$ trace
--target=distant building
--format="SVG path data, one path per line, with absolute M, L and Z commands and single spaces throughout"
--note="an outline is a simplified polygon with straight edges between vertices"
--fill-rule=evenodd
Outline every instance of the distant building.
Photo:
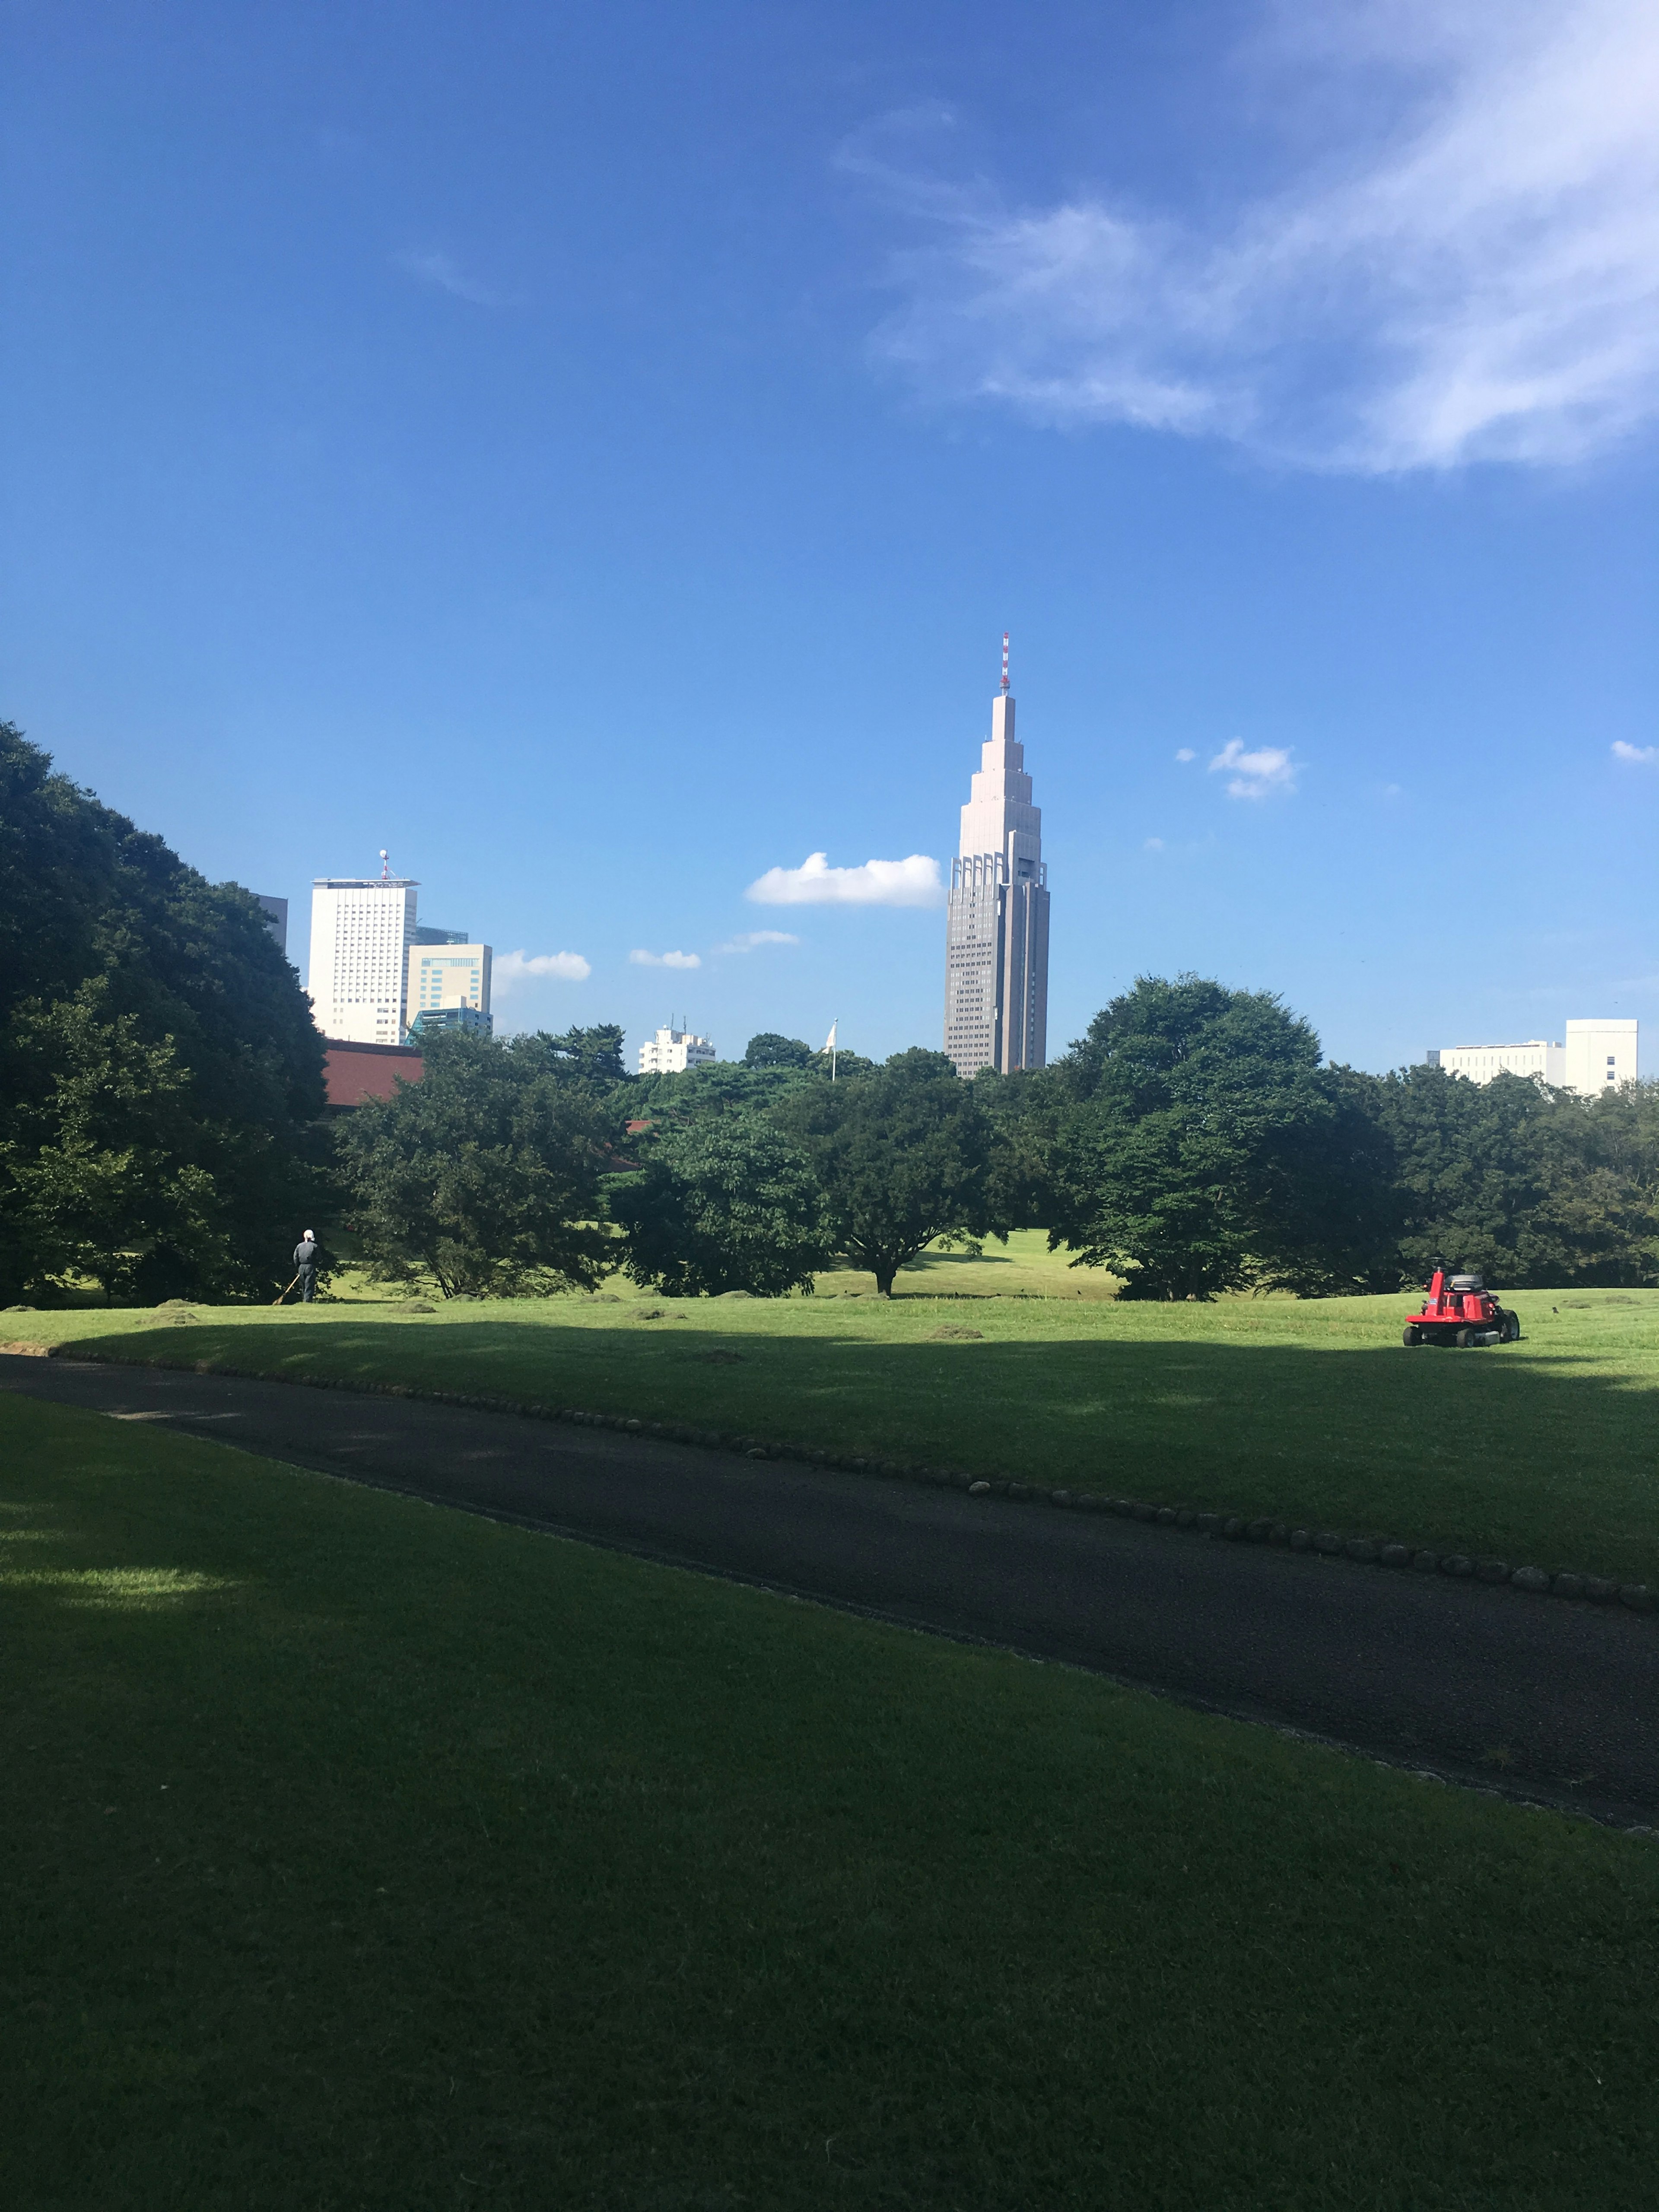
M 287 898 L 256 894 L 254 897 L 266 916 L 266 926 L 281 951 L 286 957 L 289 908 Z
M 1024 770 L 1023 746 L 1015 740 L 1015 703 L 1010 693 L 1006 635 L 1001 688 L 993 704 L 993 734 L 982 745 L 981 769 L 972 775 L 969 800 L 961 810 L 960 841 L 948 898 L 945 1049 L 962 1077 L 971 1077 L 988 1066 L 1004 1072 L 1045 1066 L 1049 908 L 1045 866 L 1041 856 L 1041 811 L 1032 804 L 1032 781 Z
M 470 941 L 469 933 L 464 930 L 456 931 L 428 925 L 417 925 L 414 933 L 414 944 L 423 946 L 436 945 L 461 945 Z
M 670 1026 L 658 1028 L 653 1040 L 641 1045 L 638 1053 L 639 1074 L 677 1073 L 714 1061 L 718 1056 L 714 1045 L 708 1039 Z
M 421 1051 L 409 1046 L 329 1042 L 325 1054 L 325 1098 L 328 1109 L 336 1112 L 351 1110 L 370 1101 L 392 1098 L 398 1083 L 410 1084 L 420 1079 L 424 1071 Z
M 1567 1087 L 1586 1097 L 1607 1086 L 1634 1079 L 1638 1071 L 1638 1023 L 1634 1019 L 1602 1020 L 1580 1019 L 1566 1023 L 1565 1043 L 1535 1040 L 1516 1044 L 1433 1048 L 1426 1054 L 1427 1063 L 1481 1085 L 1504 1073 L 1538 1077 L 1553 1086 Z
M 446 1014 L 469 1015 L 473 1018 L 439 1024 L 428 1020 L 426 1026 L 446 1025 L 491 1030 L 491 947 L 480 942 L 471 942 L 459 933 L 418 931 L 407 955 L 406 1007 L 410 1029 L 424 1018 Z
M 417 1040 L 438 1030 L 459 1030 L 489 1035 L 493 1033 L 493 1016 L 489 1012 L 462 1004 L 416 1012 L 410 1024 L 409 1035 L 411 1041 Z
M 308 988 L 318 1027 L 331 1039 L 397 1046 L 403 1042 L 407 1026 L 408 955 L 416 930 L 416 880 L 396 878 L 385 871 L 380 879 L 318 878 L 313 883 Z

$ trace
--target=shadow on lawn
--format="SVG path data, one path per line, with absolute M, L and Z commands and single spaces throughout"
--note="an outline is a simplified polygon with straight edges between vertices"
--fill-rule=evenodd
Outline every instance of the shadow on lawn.
M 1462 1352 L 1202 1340 L 914 1341 L 847 1332 L 784 1338 L 671 1322 L 578 1328 L 487 1321 L 372 1324 L 331 1317 L 323 1328 L 280 1323 L 145 1331 L 118 1340 L 124 1359 L 478 1398 L 553 1410 L 571 1407 L 811 1449 L 931 1465 L 1376 1533 L 1659 1582 L 1659 1483 L 1653 1473 L 1651 1391 L 1623 1370 L 1565 1367 L 1498 1348 Z M 107 1340 L 62 1349 L 108 1355 Z

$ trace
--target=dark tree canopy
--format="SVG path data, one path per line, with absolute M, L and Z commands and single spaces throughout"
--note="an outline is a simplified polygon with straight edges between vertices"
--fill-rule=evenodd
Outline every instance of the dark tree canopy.
M 828 1237 L 823 1199 L 804 1150 L 784 1135 L 764 1111 L 739 1107 L 673 1117 L 641 1140 L 641 1167 L 611 1187 L 611 1212 L 628 1237 L 627 1272 L 634 1279 L 673 1295 L 715 1295 L 739 1290 L 769 1297 L 812 1286 L 814 1274 L 828 1262 Z
M 807 1152 L 823 1191 L 834 1249 L 853 1264 L 874 1273 L 879 1295 L 890 1296 L 896 1273 L 939 1235 L 994 1233 L 1006 1225 L 994 1217 L 990 1201 L 990 1162 L 994 1131 L 972 1085 L 962 1082 L 944 1054 L 919 1048 L 896 1054 L 881 1066 L 797 1091 L 778 1102 L 775 1119 Z
M 623 1058 L 623 1029 L 618 1024 L 602 1024 L 586 1028 L 574 1028 L 556 1036 L 542 1032 L 540 1041 L 550 1058 L 562 1066 L 596 1085 L 618 1084 L 629 1080 Z
M 1402 1218 L 1399 1258 L 1407 1278 L 1419 1280 L 1437 1253 L 1512 1287 L 1577 1284 L 1645 1284 L 1659 1279 L 1659 1085 L 1633 1083 L 1586 1100 L 1520 1076 L 1503 1074 L 1480 1086 L 1437 1067 L 1420 1065 L 1369 1083 L 1371 1110 L 1392 1147 Z
M 0 1303 L 27 1291 L 48 1297 L 73 1276 L 91 1276 L 115 1297 L 147 1300 L 169 1294 L 234 1297 L 263 1293 L 321 1191 L 322 1044 L 295 974 L 273 941 L 254 896 L 236 884 L 211 885 L 166 846 L 52 770 L 49 757 L 9 724 L 0 724 L 0 1088 L 11 1110 L 0 1148 Z
M 592 1287 L 620 1255 L 601 1224 L 601 1177 L 613 1166 L 623 1134 L 617 1093 L 574 1072 L 539 1036 L 519 1036 L 501 1043 L 477 1032 L 441 1031 L 428 1042 L 421 1080 L 397 1086 L 393 1098 L 359 1107 L 341 1132 L 342 1164 L 365 1258 L 379 1279 L 414 1284 L 429 1278 L 444 1295 L 535 1296 L 570 1285 Z
M 1048 1191 L 1053 1241 L 1123 1276 L 1125 1297 L 1210 1297 L 1220 1291 L 1273 1282 L 1328 1288 L 1345 1264 L 1361 1279 L 1387 1243 L 1378 1227 L 1379 1191 L 1369 1182 L 1353 1196 L 1331 1187 L 1346 1148 L 1350 1167 L 1373 1175 L 1382 1152 L 1322 1077 L 1318 1038 L 1272 994 L 1237 991 L 1190 975 L 1171 981 L 1146 977 L 1103 1011 L 1054 1074 L 1071 1102 L 1054 1135 Z
M 787 1037 L 777 1033 L 763 1032 L 752 1036 L 749 1041 L 744 1056 L 744 1066 L 752 1068 L 806 1068 L 814 1058 L 813 1048 L 802 1040 Z

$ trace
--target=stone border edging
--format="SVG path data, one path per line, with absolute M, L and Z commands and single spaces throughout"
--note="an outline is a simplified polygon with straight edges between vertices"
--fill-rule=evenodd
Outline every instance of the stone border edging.
M 1157 1504 L 1099 1493 L 854 1454 L 839 1454 L 734 1433 L 481 1395 L 456 1393 L 382 1381 L 355 1382 L 319 1374 L 279 1376 L 197 1362 L 163 1360 L 125 1361 L 104 1352 L 79 1353 L 100 1364 L 142 1365 L 404 1398 L 580 1425 L 732 1452 L 759 1460 L 792 1460 L 812 1466 L 958 1490 L 971 1498 L 990 1495 L 1083 1511 L 1103 1512 L 1150 1524 L 1235 1540 L 1272 1544 L 1334 1559 L 1509 1586 L 1530 1594 L 1606 1604 L 1616 1602 L 1638 1613 L 1652 1613 L 1659 1601 L 1647 1584 L 1626 1584 L 1584 1573 L 1510 1564 L 1498 1556 L 1436 1552 L 1385 1536 L 1360 1536 L 1181 1505 Z

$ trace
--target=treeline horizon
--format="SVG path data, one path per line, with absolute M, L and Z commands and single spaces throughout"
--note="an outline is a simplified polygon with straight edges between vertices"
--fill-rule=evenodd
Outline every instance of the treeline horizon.
M 1659 1283 L 1659 1085 L 1635 1082 L 1588 1099 L 1508 1074 L 1481 1086 L 1426 1064 L 1379 1075 L 1325 1061 L 1314 1029 L 1276 997 L 1194 975 L 1139 978 L 1047 1069 L 962 1080 L 943 1053 L 915 1047 L 880 1062 L 840 1052 L 835 1071 L 802 1040 L 762 1032 L 743 1057 L 675 1075 L 629 1075 L 617 1024 L 501 1038 L 449 1031 L 422 1038 L 422 1079 L 344 1115 L 325 1112 L 323 1051 L 307 996 L 246 889 L 210 884 L 162 843 L 70 782 L 9 724 L 0 727 L 0 1304 L 64 1302 L 90 1283 L 113 1304 L 268 1298 L 301 1226 L 348 1228 L 374 1278 L 472 1297 L 591 1286 L 620 1267 L 641 1285 L 680 1295 L 802 1291 L 834 1264 L 869 1268 L 883 1293 L 927 1245 L 1041 1229 L 1079 1266 L 1110 1271 L 1125 1297 L 1198 1298 L 1257 1289 L 1317 1296 L 1394 1290 L 1420 1281 L 1437 1255 L 1513 1288 Z

